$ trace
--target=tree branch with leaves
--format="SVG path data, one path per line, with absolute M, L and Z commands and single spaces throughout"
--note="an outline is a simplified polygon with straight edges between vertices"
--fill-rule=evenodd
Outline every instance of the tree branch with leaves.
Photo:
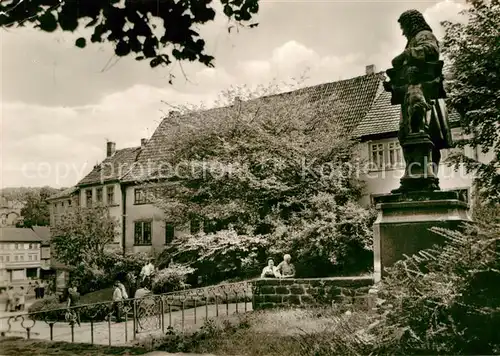
M 355 175 L 356 157 L 353 141 L 344 136 L 340 136 L 334 95 L 317 99 L 306 89 L 295 90 L 301 84 L 300 79 L 297 83 L 269 85 L 258 88 L 240 87 L 230 89 L 222 94 L 216 108 L 207 110 L 203 107 L 178 107 L 179 112 L 164 121 L 160 130 L 166 135 L 162 140 L 165 166 L 179 167 L 175 176 L 165 182 L 148 185 L 151 190 L 158 189 L 156 203 L 170 220 L 180 226 L 187 226 L 194 218 L 202 222 L 202 232 L 185 241 L 174 242 L 165 253 L 165 261 L 169 261 L 170 257 L 190 254 L 182 262 L 194 261 L 193 266 L 199 271 L 209 270 L 201 265 L 204 261 L 217 271 L 226 271 L 228 265 L 227 277 L 243 276 L 249 270 L 261 265 L 266 254 L 279 255 L 292 252 L 298 273 L 311 276 L 328 275 L 350 271 L 356 263 L 361 270 L 371 267 L 371 226 L 373 215 L 358 204 L 362 187 Z M 232 256 L 238 256 L 232 264 L 226 263 Z M 189 251 L 183 249 L 184 244 L 191 246 Z M 249 263 L 240 263 L 248 257 Z M 331 101 L 327 106 L 322 100 Z
M 107 246 L 116 240 L 118 221 L 111 216 L 107 207 L 101 207 L 85 208 L 79 207 L 74 208 L 62 215 L 60 219 L 52 230 L 51 248 L 54 252 L 57 260 L 65 264 L 74 266 L 81 263 L 89 265 L 94 264 L 97 259 L 102 256 Z
M 465 21 L 457 22 L 444 21 L 445 34 L 443 42 L 443 52 L 450 62 L 451 78 L 448 84 L 449 88 L 449 104 L 461 115 L 461 124 L 468 137 L 458 142 L 459 146 L 469 145 L 481 150 L 486 159 L 478 160 L 456 153 L 450 156 L 449 160 L 456 166 L 463 164 L 469 173 L 474 172 L 477 178 L 476 182 L 483 198 L 495 202 L 500 203 L 500 2 L 496 0 L 476 0 L 467 2 L 469 6 L 462 13 Z
M 197 61 L 207 66 L 213 66 L 214 57 L 206 52 L 206 43 L 199 32 L 198 26 L 214 20 L 217 16 L 212 0 L 105 0 L 84 0 L 80 1 L 68 0 L 5 0 L 0 3 L 0 26 L 6 28 L 17 26 L 24 26 L 29 22 L 42 31 L 52 33 L 59 29 L 64 31 L 73 32 L 82 27 L 94 29 L 89 41 L 94 42 L 113 42 L 115 54 L 120 57 L 135 54 L 135 60 L 148 59 L 151 67 L 171 64 L 173 60 L 186 61 Z M 257 23 L 249 23 L 259 9 L 259 0 L 221 0 L 224 16 L 241 26 L 256 27 Z M 87 37 L 78 37 L 75 42 L 76 47 L 84 48 L 87 44 Z

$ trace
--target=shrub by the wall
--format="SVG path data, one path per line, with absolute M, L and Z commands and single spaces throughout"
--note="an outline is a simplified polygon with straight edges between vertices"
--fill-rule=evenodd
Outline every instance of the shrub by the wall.
M 500 339 L 498 338 L 500 325 L 500 214 L 488 222 L 477 220 L 474 225 L 468 225 L 464 232 L 450 231 L 436 228 L 432 230 L 448 238 L 446 245 L 423 251 L 413 257 L 397 262 L 381 285 L 379 296 L 384 302 L 380 308 L 384 316 L 376 331 L 379 342 L 377 349 L 378 354 L 498 354 L 500 350 Z
M 80 299 L 80 306 L 72 310 L 79 311 L 81 321 L 103 321 L 111 311 L 112 293 L 112 289 L 108 288 L 83 295 Z M 66 322 L 66 314 L 68 310 L 66 302 L 60 302 L 58 297 L 54 296 L 49 296 L 32 304 L 27 311 L 32 314 L 33 319 L 40 320 Z
M 195 271 L 193 268 L 181 265 L 175 264 L 171 264 L 170 266 L 161 270 L 157 272 L 153 279 L 152 287 L 153 293 L 157 294 L 161 294 L 180 290 L 188 288 L 190 286 L 186 282 L 189 275 Z

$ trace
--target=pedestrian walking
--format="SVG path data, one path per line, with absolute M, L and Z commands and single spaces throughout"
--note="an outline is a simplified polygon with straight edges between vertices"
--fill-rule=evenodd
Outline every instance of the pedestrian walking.
M 40 286 L 38 281 L 36 281 L 35 284 L 34 289 L 35 295 L 35 299 L 40 299 Z
M 80 313 L 79 308 L 75 307 L 79 304 L 80 295 L 77 290 L 77 289 L 76 285 L 72 287 L 68 288 L 68 299 L 67 303 L 68 311 L 66 315 L 66 319 L 71 323 L 75 322 L 80 326 L 81 326 L 80 319 Z
M 115 314 L 116 320 L 119 324 L 122 320 L 121 319 L 121 307 L 123 299 L 123 296 L 122 291 L 120 287 L 120 283 L 118 281 L 114 283 L 113 302 L 113 309 Z
M 20 311 L 24 311 L 25 309 L 25 300 L 26 292 L 24 288 L 24 286 L 21 286 L 19 291 L 20 292 L 16 293 L 16 303 L 15 310 Z
M 39 298 L 42 299 L 43 299 L 45 295 L 45 291 L 46 287 L 45 281 L 42 280 L 39 285 Z
M 10 312 L 14 311 L 16 305 L 15 304 L 15 292 L 13 287 L 11 286 L 9 286 L 7 292 L 7 300 L 5 310 L 5 312 Z

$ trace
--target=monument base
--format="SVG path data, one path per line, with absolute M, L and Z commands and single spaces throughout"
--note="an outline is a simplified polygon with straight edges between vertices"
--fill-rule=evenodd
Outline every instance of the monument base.
M 377 197 L 375 201 L 378 211 L 378 216 L 374 226 L 374 283 L 380 282 L 385 273 L 385 268 L 391 266 L 406 255 L 412 255 L 424 249 L 430 248 L 436 244 L 441 244 L 445 243 L 445 238 L 428 230 L 433 227 L 440 227 L 452 230 L 458 230 L 463 223 L 471 222 L 468 204 L 460 198 L 457 192 L 447 191 L 420 191 L 385 195 Z
M 428 134 L 424 132 L 412 133 L 407 135 L 403 142 L 401 142 L 406 164 L 404 176 L 401 179 L 401 184 L 399 188 L 390 192 L 394 194 L 410 192 L 429 191 L 435 191 L 439 190 L 439 180 L 436 175 L 437 173 L 437 167 L 434 166 L 433 155 L 434 144 Z

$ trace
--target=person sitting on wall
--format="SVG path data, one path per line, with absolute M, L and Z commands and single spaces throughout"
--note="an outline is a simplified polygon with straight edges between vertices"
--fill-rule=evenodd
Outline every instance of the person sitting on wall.
M 276 276 L 276 268 L 274 264 L 274 261 L 271 257 L 270 259 L 269 257 L 267 266 L 264 267 L 261 274 L 261 278 L 275 278 Z
M 289 261 L 291 261 L 291 257 L 289 254 L 285 254 L 284 257 L 283 261 L 278 265 L 276 269 L 277 277 L 282 278 L 293 278 L 295 275 L 295 269 L 294 265 Z

